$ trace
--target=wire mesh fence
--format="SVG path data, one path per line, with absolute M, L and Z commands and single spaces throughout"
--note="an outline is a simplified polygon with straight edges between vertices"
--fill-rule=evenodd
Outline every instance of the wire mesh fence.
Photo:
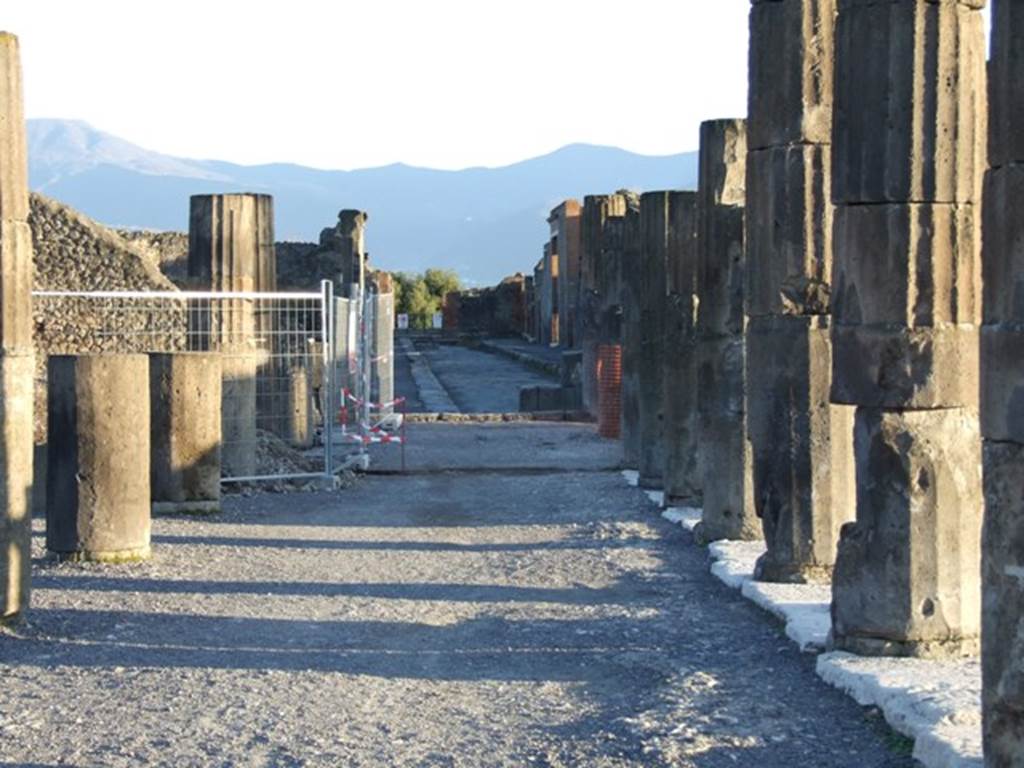
M 35 292 L 33 311 L 42 369 L 37 373 L 37 387 L 45 414 L 45 356 L 61 354 L 138 353 L 218 354 L 222 361 L 222 477 L 224 481 L 251 481 L 324 476 L 333 471 L 332 427 L 336 398 L 332 381 L 335 369 L 334 304 L 330 282 L 318 293 L 114 292 Z

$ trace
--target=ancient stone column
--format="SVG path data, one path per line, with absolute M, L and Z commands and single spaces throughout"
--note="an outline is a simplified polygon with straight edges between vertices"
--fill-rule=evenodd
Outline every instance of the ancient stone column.
M 594 195 L 585 197 L 581 220 L 581 251 L 579 312 L 582 326 L 581 336 L 583 353 L 583 393 L 585 409 L 596 416 L 598 409 L 597 349 L 602 344 L 621 344 L 621 306 L 619 284 L 619 267 L 621 260 L 620 239 L 613 230 L 621 234 L 621 225 L 625 210 L 625 196 L 618 195 Z
M 700 449 L 698 422 L 696 318 L 698 305 L 697 266 L 697 194 L 692 192 L 673 192 L 668 195 L 668 215 L 667 250 L 670 255 L 666 275 L 666 310 L 662 359 L 664 430 L 664 468 L 663 485 L 666 505 L 700 506 L 702 481 L 699 459 Z
M 149 558 L 151 517 L 149 360 L 146 355 L 51 356 L 48 366 L 48 418 L 49 428 L 46 509 L 46 549 L 64 558 L 108 562 L 124 562 Z
M 220 356 L 215 354 L 157 354 L 150 357 L 150 471 L 153 514 L 207 514 L 220 512 L 222 371 Z
M 750 15 L 750 73 L 746 199 L 747 287 L 748 428 L 754 455 L 754 502 L 763 527 L 767 550 L 758 563 L 757 578 L 769 581 L 827 581 L 831 576 L 841 525 L 854 517 L 853 407 L 831 404 L 831 286 L 833 261 L 831 183 L 831 142 L 835 0 L 755 0 Z
M 669 261 L 679 259 L 678 251 L 669 252 L 669 208 L 670 192 L 647 192 L 640 197 L 640 238 L 641 242 L 639 320 L 640 348 L 637 360 L 639 429 L 640 451 L 638 464 L 640 486 L 647 488 L 662 488 L 665 464 L 664 363 L 665 330 L 668 304 L 666 288 L 669 279 L 668 274 L 674 267 Z
M 580 203 L 573 198 L 563 202 L 552 210 L 548 219 L 551 237 L 550 241 L 552 253 L 557 255 L 558 269 L 557 298 L 559 330 L 558 335 L 560 345 L 570 349 L 577 348 L 579 344 L 578 333 L 578 294 L 580 282 L 581 212 Z
M 924 656 L 969 653 L 977 649 L 980 614 L 981 461 L 978 419 L 978 329 L 980 301 L 979 218 L 986 118 L 985 50 L 980 2 L 851 2 L 840 2 L 837 22 L 832 197 L 835 204 L 833 288 L 833 403 L 855 405 L 856 522 L 843 526 L 833 577 L 833 642 L 836 648 L 860 653 Z
M 999 768 L 1024 764 L 1024 656 L 1020 651 L 1024 644 L 1024 401 L 1019 395 L 1024 377 L 1024 224 L 1016 213 L 1024 208 L 1024 6 L 1014 0 L 993 0 L 993 27 L 990 66 L 990 168 L 985 179 L 983 271 L 983 324 L 981 334 L 981 423 L 985 509 L 982 542 L 982 655 L 984 747 L 986 765 Z
M 708 542 L 720 539 L 758 539 L 762 535 L 753 504 L 752 451 L 747 434 L 745 352 L 744 272 L 746 259 L 744 250 L 746 123 L 742 120 L 716 120 L 701 124 L 698 206 L 698 267 L 699 305 L 696 331 L 698 363 L 698 422 L 703 478 L 703 519 L 695 534 L 700 541 Z
M 366 285 L 366 266 L 365 229 L 369 214 L 358 210 L 346 209 L 339 212 L 337 225 L 334 232 L 334 243 L 340 255 L 338 270 L 338 286 L 340 296 L 351 297 L 355 295 L 353 288 L 363 291 Z
M 260 410 L 268 427 L 277 424 L 288 399 L 280 389 L 286 372 L 272 370 L 274 362 L 270 341 L 274 336 L 269 325 L 274 320 L 258 318 L 256 302 L 251 297 L 212 301 L 208 349 L 218 351 L 223 357 L 222 452 L 223 473 L 229 477 L 249 477 L 257 474 L 257 421 Z M 191 197 L 188 268 L 190 280 L 201 289 L 222 292 L 249 292 L 266 290 L 259 282 L 266 262 L 267 215 L 271 207 L 269 196 L 248 194 L 200 195 Z M 263 409 L 257 406 L 257 390 L 263 391 Z
M 622 341 L 621 414 L 622 424 L 621 435 L 625 467 L 639 469 L 642 446 L 642 436 L 640 420 L 640 363 L 643 340 L 642 325 L 642 306 L 644 286 L 643 271 L 641 264 L 642 251 L 641 242 L 641 218 L 639 196 L 629 196 L 622 224 L 621 296 L 622 302 Z
M 33 398 L 34 364 L 31 320 L 32 239 L 28 221 L 27 155 L 18 39 L 12 34 L 0 32 L 0 272 L 0 437 L 0 609 L 0 623 L 16 620 L 29 606 L 31 500 L 33 476 Z

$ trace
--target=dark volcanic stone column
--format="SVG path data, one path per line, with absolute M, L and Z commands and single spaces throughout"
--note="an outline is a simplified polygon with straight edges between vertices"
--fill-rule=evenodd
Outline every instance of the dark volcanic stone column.
M 667 301 L 666 288 L 670 263 L 678 254 L 669 252 L 669 207 L 671 192 L 658 191 L 643 194 L 640 199 L 640 239 L 641 243 L 639 315 L 640 348 L 637 360 L 639 429 L 640 433 L 639 482 L 642 487 L 662 488 L 665 459 L 664 380 L 663 371 Z
M 769 581 L 827 581 L 831 574 L 842 524 L 854 517 L 853 407 L 829 404 L 832 372 L 831 348 L 832 214 L 830 168 L 835 0 L 754 0 L 750 17 L 750 73 L 746 219 L 747 267 L 747 347 L 749 432 L 754 454 L 754 500 L 763 528 L 768 552 L 758 562 L 757 577 Z
M 48 550 L 66 558 L 106 562 L 123 562 L 149 558 L 151 516 L 149 362 L 147 355 L 112 355 L 51 356 L 48 366 L 48 420 L 50 437 L 47 449 L 46 538 Z
M 0 31 L 0 266 L 2 273 L 0 284 L 0 458 L 0 623 L 18 618 L 28 608 L 30 584 L 30 542 L 31 488 L 33 480 L 33 400 L 34 362 L 31 320 L 32 240 L 28 222 L 27 154 L 23 110 L 19 43 L 14 35 Z
M 1024 764 L 1024 602 L 1024 399 L 1021 395 L 1024 378 L 1024 222 L 1018 214 L 1024 207 L 1024 5 L 1014 0 L 993 0 L 993 33 L 991 54 L 989 171 L 985 183 L 983 273 L 983 319 L 981 353 L 981 422 L 985 508 L 982 544 L 982 648 L 984 745 L 987 765 L 1003 767 Z
M 627 198 L 622 225 L 622 257 L 620 265 L 622 300 L 622 348 L 621 407 L 622 428 L 621 433 L 625 466 L 639 469 L 642 444 L 640 417 L 640 363 L 643 341 L 642 328 L 643 270 L 641 264 L 642 247 L 641 242 L 641 219 L 639 198 L 631 193 Z
M 692 192 L 673 192 L 668 195 L 668 241 L 669 265 L 666 274 L 667 305 L 664 329 L 664 348 L 662 365 L 665 448 L 664 488 L 666 505 L 700 506 L 702 480 L 699 459 L 697 376 L 696 315 L 698 305 L 697 264 L 697 194 Z
M 969 653 L 977 649 L 980 617 L 981 456 L 978 420 L 978 329 L 980 303 L 979 210 L 985 158 L 986 88 L 981 0 L 958 2 L 841 0 L 837 20 L 832 194 L 835 207 L 833 299 L 833 402 L 855 405 L 856 522 L 843 526 L 833 580 L 833 641 L 836 648 L 862 653 L 924 656 Z
M 745 377 L 744 248 L 745 165 L 747 156 L 745 120 L 719 120 L 702 123 L 701 129 L 698 204 L 698 283 L 700 294 L 697 325 L 698 369 L 698 415 L 703 475 L 703 520 L 695 533 L 699 541 L 709 542 L 720 539 L 759 539 L 762 533 L 755 513 L 752 489 L 752 452 L 747 433 Z

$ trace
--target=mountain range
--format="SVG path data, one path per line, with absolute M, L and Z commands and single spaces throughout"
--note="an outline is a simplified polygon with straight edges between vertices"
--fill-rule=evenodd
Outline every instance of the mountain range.
M 184 231 L 188 224 L 188 198 L 191 194 L 247 191 L 273 194 L 275 201 L 275 223 L 277 240 L 316 241 L 322 228 L 334 225 L 339 209 L 357 208 L 368 212 L 367 246 L 373 265 L 390 270 L 419 271 L 431 266 L 455 269 L 467 284 L 489 285 L 514 272 L 531 272 L 548 236 L 547 215 L 563 199 L 618 190 L 694 189 L 697 175 L 697 152 L 665 156 L 644 156 L 613 148 L 573 143 L 552 153 L 503 167 L 446 171 L 398 164 L 350 171 L 330 171 L 283 163 L 249 166 L 220 161 L 179 158 L 151 151 L 78 121 L 36 118 L 27 122 L 31 188 L 57 199 L 110 226 Z

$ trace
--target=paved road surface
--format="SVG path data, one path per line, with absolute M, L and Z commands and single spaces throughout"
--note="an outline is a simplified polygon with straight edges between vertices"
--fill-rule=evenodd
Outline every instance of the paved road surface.
M 888 733 L 876 718 L 815 678 L 812 657 L 800 655 L 770 618 L 708 575 L 704 554 L 679 526 L 670 526 L 608 466 L 616 451 L 585 426 L 503 425 L 480 427 L 416 426 L 417 466 L 447 467 L 447 471 L 367 477 L 342 492 L 231 497 L 224 515 L 208 519 L 156 519 L 153 561 L 120 568 L 34 562 L 35 590 L 30 624 L 15 635 L 0 636 L 0 764 L 98 766 L 701 766 L 901 768 L 912 764 L 887 748 Z M 42 522 L 36 521 L 36 555 L 41 555 Z

